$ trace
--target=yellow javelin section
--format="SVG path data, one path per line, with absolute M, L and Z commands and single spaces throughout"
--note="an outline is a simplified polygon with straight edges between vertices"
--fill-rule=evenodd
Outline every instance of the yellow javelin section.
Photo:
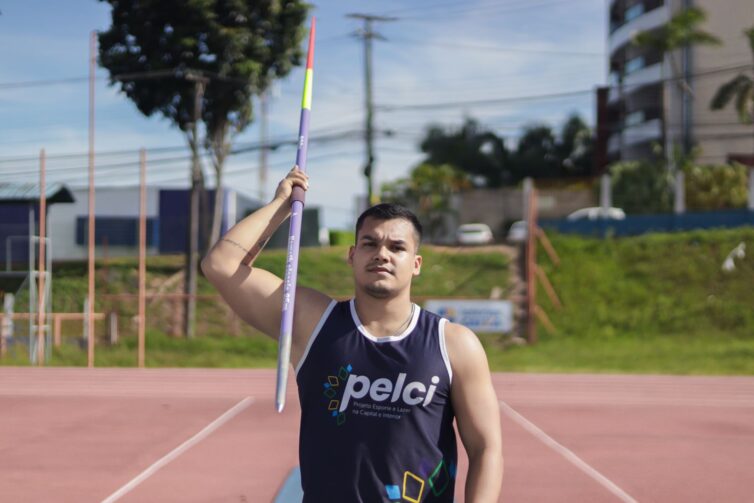
M 303 96 L 302 103 L 302 108 L 311 110 L 312 87 L 313 73 L 313 69 L 307 69 L 305 79 Z

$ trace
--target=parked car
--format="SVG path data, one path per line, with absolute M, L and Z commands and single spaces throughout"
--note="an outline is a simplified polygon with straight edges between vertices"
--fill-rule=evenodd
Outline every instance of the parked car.
M 602 208 L 604 207 L 590 207 L 577 210 L 573 212 L 565 218 L 569 221 L 575 221 L 587 219 L 590 220 L 598 220 L 602 219 L 607 220 L 625 220 L 626 215 L 623 209 L 614 207 Z
M 526 221 L 516 221 L 510 226 L 507 236 L 507 240 L 512 243 L 522 243 L 527 240 L 528 232 L 528 225 Z
M 456 240 L 458 244 L 465 245 L 478 245 L 491 243 L 494 239 L 491 229 L 486 224 L 480 223 L 470 223 L 459 226 L 456 232 Z

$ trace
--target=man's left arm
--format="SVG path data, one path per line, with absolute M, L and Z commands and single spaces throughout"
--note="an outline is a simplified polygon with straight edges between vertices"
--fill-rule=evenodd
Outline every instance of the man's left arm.
M 469 469 L 465 489 L 465 501 L 470 503 L 489 502 L 497 502 L 500 495 L 503 473 L 503 462 L 499 403 L 493 387 L 487 358 L 481 343 L 473 332 L 464 326 L 447 322 L 445 329 L 446 344 L 453 374 L 451 389 L 451 398 L 455 412 L 460 437 L 469 457 Z

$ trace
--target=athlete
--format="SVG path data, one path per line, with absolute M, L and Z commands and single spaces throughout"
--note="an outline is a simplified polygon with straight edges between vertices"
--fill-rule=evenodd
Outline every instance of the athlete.
M 356 223 L 356 244 L 349 249 L 347 260 L 353 271 L 355 290 L 353 299 L 339 303 L 319 291 L 304 287 L 297 287 L 290 363 L 295 368 L 301 411 L 299 455 L 304 502 L 453 502 L 457 464 L 454 418 L 469 460 L 464 497 L 467 502 L 498 502 L 503 471 L 499 408 L 484 350 L 472 330 L 425 311 L 410 301 L 411 280 L 420 274 L 423 258 L 418 254 L 422 230 L 419 221 L 409 210 L 397 205 L 381 204 L 365 210 Z M 295 167 L 279 184 L 272 201 L 231 228 L 202 261 L 203 272 L 241 319 L 273 338 L 278 338 L 284 281 L 272 273 L 253 266 L 253 262 L 272 234 L 289 215 L 293 186 L 308 190 L 308 176 Z

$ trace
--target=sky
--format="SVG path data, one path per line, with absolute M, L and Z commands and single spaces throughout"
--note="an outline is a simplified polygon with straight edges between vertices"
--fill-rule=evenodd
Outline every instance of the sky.
M 364 167 L 364 66 L 362 41 L 353 35 L 363 23 L 346 15 L 356 13 L 391 16 L 396 20 L 374 23 L 374 28 L 384 39 L 373 44 L 373 92 L 376 131 L 393 133 L 377 135 L 375 175 L 378 184 L 404 177 L 424 158 L 418 145 L 430 124 L 454 130 L 471 117 L 513 146 L 523 126 L 544 122 L 558 130 L 569 114 L 578 113 L 590 124 L 594 124 L 594 89 L 607 81 L 607 0 L 333 0 L 314 2 L 310 13 L 318 17 L 310 137 L 351 133 L 336 141 L 310 141 L 307 168 L 311 180 L 306 206 L 320 208 L 323 226 L 335 229 L 351 229 L 356 217 L 356 199 L 366 193 Z M 91 31 L 105 31 L 110 25 L 110 4 L 93 0 L 0 0 L 0 176 L 3 181 L 37 182 L 38 154 L 43 147 L 48 155 L 48 179 L 75 187 L 87 184 L 89 39 Z M 131 185 L 138 183 L 138 149 L 147 148 L 149 185 L 172 187 L 189 186 L 189 153 L 184 136 L 163 117 L 143 117 L 132 102 L 108 83 L 106 69 L 97 68 L 95 91 L 96 186 Z M 226 163 L 226 185 L 254 198 L 271 198 L 277 183 L 295 162 L 295 147 L 282 147 L 268 153 L 268 182 L 261 187 L 258 150 L 232 156 Z M 268 132 L 270 140 L 296 140 L 304 73 L 300 67 L 274 85 L 269 105 Z M 261 140 L 258 120 L 236 137 L 235 144 L 241 147 Z M 259 118 L 259 106 L 255 99 L 255 116 Z

